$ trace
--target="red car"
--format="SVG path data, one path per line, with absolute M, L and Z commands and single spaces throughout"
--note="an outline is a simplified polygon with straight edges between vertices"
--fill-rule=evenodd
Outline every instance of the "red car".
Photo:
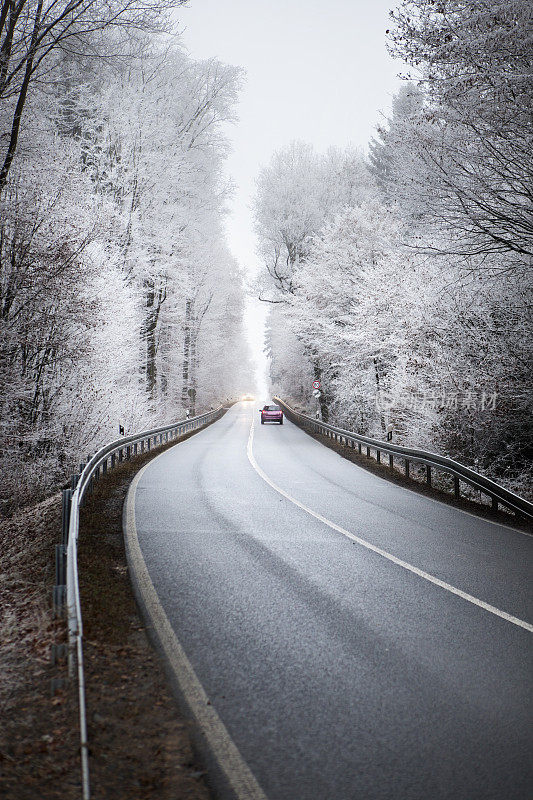
M 261 424 L 264 424 L 266 422 L 279 422 L 279 424 L 283 424 L 283 411 L 279 406 L 275 405 L 266 405 L 260 410 L 261 418 Z

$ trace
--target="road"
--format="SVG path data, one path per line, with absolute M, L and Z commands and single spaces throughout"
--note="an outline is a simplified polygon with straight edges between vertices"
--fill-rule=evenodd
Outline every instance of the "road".
M 531 580 L 533 537 L 481 519 L 389 483 L 352 464 L 290 424 L 261 426 L 254 403 L 239 403 L 215 424 L 159 456 L 141 472 L 129 497 L 129 517 L 138 541 L 138 556 L 170 637 L 180 643 L 166 648 L 169 659 L 178 647 L 196 682 L 196 702 L 207 707 L 215 737 L 223 740 L 218 757 L 235 758 L 226 771 L 250 770 L 252 789 L 242 789 L 239 797 L 275 800 L 509 799 L 531 797 L 531 652 L 533 611 Z

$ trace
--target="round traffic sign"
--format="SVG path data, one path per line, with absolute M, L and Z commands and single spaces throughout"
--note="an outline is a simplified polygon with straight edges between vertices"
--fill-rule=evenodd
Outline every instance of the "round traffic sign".
M 321 385 L 320 381 L 318 380 L 314 380 L 312 385 L 314 389 L 319 389 Z

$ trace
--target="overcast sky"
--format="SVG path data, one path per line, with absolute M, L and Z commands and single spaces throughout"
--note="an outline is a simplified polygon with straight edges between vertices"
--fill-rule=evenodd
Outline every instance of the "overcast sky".
M 189 7 L 179 9 L 178 17 L 185 44 L 193 57 L 202 59 L 214 56 L 227 63 L 243 67 L 246 75 L 238 109 L 239 123 L 227 131 L 234 147 L 227 168 L 235 184 L 235 194 L 227 227 L 229 244 L 234 254 L 246 269 L 253 270 L 257 263 L 250 205 L 258 172 L 268 163 L 273 152 L 294 139 L 301 139 L 311 143 L 319 150 L 350 143 L 365 149 L 382 111 L 387 112 L 400 82 L 396 76 L 402 66 L 389 57 L 385 44 L 385 32 L 388 27 L 388 10 L 395 5 L 394 0 L 190 0 Z M 249 329 L 255 349 L 261 345 L 260 324 Z M 259 312 L 255 309 L 248 313 L 255 317 Z

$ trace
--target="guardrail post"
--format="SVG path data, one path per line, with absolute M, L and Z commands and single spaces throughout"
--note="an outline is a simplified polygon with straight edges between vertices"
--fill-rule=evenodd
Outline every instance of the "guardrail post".
M 362 447 L 361 442 L 358 442 L 358 453 L 361 454 L 362 452 Z
M 72 492 L 72 488 L 62 490 L 62 541 L 64 545 L 68 545 L 68 537 L 70 514 Z
M 366 455 L 369 459 L 370 455 L 370 448 L 368 445 L 366 448 Z
M 494 512 L 497 512 L 498 510 L 498 500 L 493 495 L 491 498 L 491 507 Z
M 409 477 L 409 465 L 410 467 L 409 460 L 407 459 L 405 459 L 405 475 L 408 479 Z
M 55 550 L 55 563 L 56 585 L 66 585 L 66 548 L 65 544 L 61 543 L 56 545 Z
M 106 457 L 102 463 L 102 472 L 104 476 L 107 472 L 107 459 Z
M 51 646 L 50 657 L 51 663 L 54 667 L 58 662 L 60 660 L 66 658 L 67 654 L 67 646 L 64 642 L 59 644 L 52 644 Z
M 454 492 L 455 498 L 459 498 L 460 496 L 460 490 L 459 479 L 458 477 L 454 475 Z
M 113 469 L 115 468 L 116 458 L 116 454 L 113 452 L 111 455 L 111 469 Z
M 376 451 L 377 461 L 377 463 L 380 463 L 380 451 L 378 448 Z
M 429 487 L 433 486 L 432 485 L 431 466 L 432 465 L 427 464 L 426 467 L 426 482 Z
M 66 596 L 66 585 L 64 584 L 54 585 L 53 594 L 53 617 L 55 618 L 62 617 L 64 612 Z
M 394 465 L 393 454 L 389 454 L 389 468 L 392 469 Z
M 70 481 L 70 487 L 72 491 L 75 489 L 79 476 L 77 475 L 72 475 Z

